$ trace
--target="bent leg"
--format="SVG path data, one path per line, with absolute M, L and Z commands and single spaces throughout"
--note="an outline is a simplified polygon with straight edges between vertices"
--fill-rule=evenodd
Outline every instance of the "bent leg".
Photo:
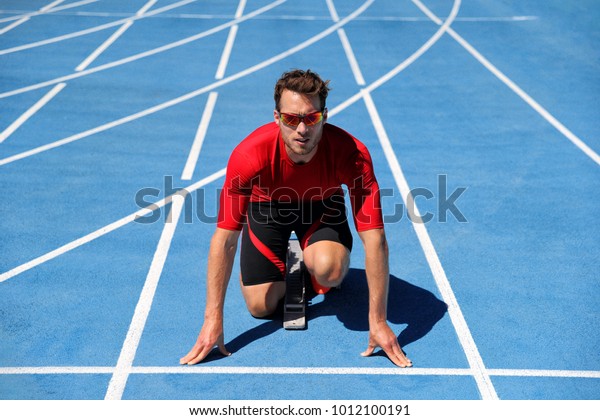
M 277 222 L 277 214 L 271 207 L 270 203 L 250 203 L 248 210 L 248 222 L 243 231 L 240 258 L 241 269 L 240 282 L 242 293 L 249 311 L 254 317 L 260 318 L 268 316 L 275 312 L 280 300 L 285 296 L 285 281 L 287 244 L 290 232 L 288 227 Z
M 339 286 L 348 272 L 350 263 L 350 252 L 343 244 L 333 241 L 323 240 L 314 243 L 308 246 L 304 250 L 304 263 L 309 272 L 321 286 L 330 288 Z
M 240 277 L 240 282 L 242 293 L 246 303 L 246 305 L 251 315 L 257 318 L 262 318 L 273 314 L 276 310 L 280 301 L 285 295 L 285 282 L 280 281 L 276 282 L 251 285 L 244 285 Z

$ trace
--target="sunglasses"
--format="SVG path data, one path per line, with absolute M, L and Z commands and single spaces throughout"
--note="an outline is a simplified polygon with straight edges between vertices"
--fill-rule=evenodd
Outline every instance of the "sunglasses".
M 278 112 L 280 120 L 286 125 L 293 127 L 298 126 L 302 121 L 307 126 L 313 126 L 317 124 L 323 120 L 324 111 L 319 111 L 302 116 L 293 114 L 285 113 Z

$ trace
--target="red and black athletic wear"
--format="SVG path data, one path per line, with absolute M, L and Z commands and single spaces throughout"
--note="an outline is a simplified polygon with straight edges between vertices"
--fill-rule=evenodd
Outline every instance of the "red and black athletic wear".
M 346 185 L 349 192 L 353 218 L 357 230 L 361 231 L 383 227 L 379 189 L 373 170 L 370 154 L 363 144 L 348 133 L 330 124 L 325 124 L 317 152 L 311 160 L 304 164 L 295 164 L 288 156 L 277 124 L 273 122 L 260 127 L 252 133 L 235 148 L 229 159 L 224 187 L 221 193 L 217 227 L 230 230 L 239 230 L 243 228 L 241 258 L 243 284 L 255 284 L 283 280 L 285 273 L 285 258 L 289 236 L 294 230 L 303 248 L 319 240 L 334 240 L 351 249 L 352 236 L 349 230 L 341 185 Z

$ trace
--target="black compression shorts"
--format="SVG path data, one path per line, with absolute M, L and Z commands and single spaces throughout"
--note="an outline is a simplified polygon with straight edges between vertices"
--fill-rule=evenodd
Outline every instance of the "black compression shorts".
M 316 242 L 324 240 L 334 241 L 343 244 L 350 252 L 353 240 L 347 220 L 346 209 L 343 196 L 335 195 L 322 201 L 288 203 L 266 202 L 253 202 L 248 205 L 247 222 L 243 229 L 241 249 L 241 269 L 242 281 L 244 285 L 254 285 L 285 280 L 287 247 L 292 231 L 296 234 L 302 249 Z

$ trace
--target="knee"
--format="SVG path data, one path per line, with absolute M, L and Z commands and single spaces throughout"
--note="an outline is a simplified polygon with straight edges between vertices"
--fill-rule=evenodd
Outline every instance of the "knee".
M 285 296 L 285 282 L 278 282 L 277 283 L 273 283 L 254 286 L 242 286 L 242 290 L 246 304 L 248 310 L 253 317 L 262 318 L 270 316 L 278 309 L 280 300 Z
M 247 301 L 246 304 L 248 310 L 251 315 L 256 318 L 263 318 L 267 317 L 271 315 L 276 311 L 278 304 L 277 302 L 274 303 L 266 301 Z
M 340 285 L 344 278 L 348 270 L 349 262 L 349 257 L 336 257 L 330 254 L 319 254 L 314 255 L 311 266 L 306 265 L 309 271 L 315 278 L 319 284 L 328 287 L 336 287 Z

